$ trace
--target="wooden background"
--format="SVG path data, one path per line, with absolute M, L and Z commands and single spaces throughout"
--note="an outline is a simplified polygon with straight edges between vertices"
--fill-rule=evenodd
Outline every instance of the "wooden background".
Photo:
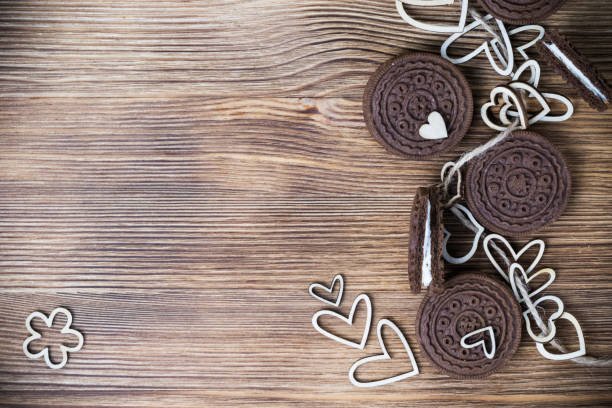
M 500 372 L 482 381 L 456 381 L 438 373 L 420 352 L 412 326 L 423 295 L 410 294 L 406 275 L 408 224 L 414 189 L 436 181 L 440 165 L 492 136 L 478 118 L 458 149 L 430 162 L 409 161 L 389 154 L 370 137 L 362 121 L 361 97 L 366 80 L 382 61 L 411 49 L 437 53 L 444 37 L 414 29 L 401 21 L 391 0 L 0 1 L 0 407 L 198 407 L 209 406 L 350 407 L 531 406 L 591 406 L 612 404 L 612 369 L 585 367 L 542 359 L 526 334 L 514 359 Z M 560 296 L 582 325 L 590 354 L 612 355 L 611 193 L 612 114 L 593 111 L 545 67 L 540 88 L 565 94 L 573 99 L 577 113 L 568 123 L 535 125 L 567 156 L 573 177 L 572 201 L 558 223 L 537 234 L 548 244 L 541 265 L 555 268 L 559 277 L 546 293 Z M 309 319 L 325 305 L 308 296 L 307 287 L 313 281 L 328 282 L 337 272 L 345 276 L 344 314 L 358 293 L 369 293 L 374 304 L 374 322 L 387 315 L 405 331 L 423 374 L 379 389 L 356 389 L 348 382 L 347 371 L 356 359 L 380 352 L 373 327 L 365 352 L 342 346 L 314 332 Z M 83 331 L 87 342 L 63 370 L 49 370 L 41 360 L 27 360 L 21 350 L 27 314 L 37 309 L 47 313 L 61 305 L 73 311 L 75 327 Z M 571 0 L 543 25 L 560 29 L 612 80 L 612 9 L 606 0 Z M 492 87 L 502 82 L 482 56 L 461 67 L 472 85 L 478 108 Z M 459 270 L 492 271 L 481 249 L 474 260 Z

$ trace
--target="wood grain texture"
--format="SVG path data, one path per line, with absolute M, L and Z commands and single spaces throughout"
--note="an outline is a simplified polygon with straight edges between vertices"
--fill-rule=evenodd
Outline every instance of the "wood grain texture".
M 411 295 L 406 274 L 408 227 L 412 197 L 417 187 L 436 181 L 440 165 L 492 136 L 478 118 L 458 149 L 430 162 L 414 162 L 390 155 L 370 137 L 363 123 L 360 97 L 368 77 L 382 61 L 408 50 L 437 52 L 444 38 L 410 28 L 398 18 L 392 1 L 269 1 L 50 1 L 0 1 L 0 334 L 0 407 L 213 407 L 231 406 L 334 407 L 547 406 L 564 407 L 612 405 L 612 370 L 544 360 L 526 334 L 513 360 L 500 372 L 483 381 L 458 381 L 439 375 L 420 353 L 413 326 L 422 295 Z M 611 113 L 595 113 L 546 68 L 540 87 L 572 97 L 577 114 L 565 124 L 537 124 L 535 129 L 549 137 L 567 157 L 574 181 L 570 204 L 558 222 L 537 234 L 548 247 L 541 264 L 557 269 L 557 280 L 547 292 L 560 296 L 582 325 L 590 354 L 612 355 L 612 296 Z M 341 272 L 347 281 L 341 310 L 346 314 L 354 297 L 364 292 L 372 296 L 375 324 L 382 316 L 394 319 L 406 334 L 423 374 L 384 388 L 364 390 L 351 387 L 346 374 L 353 361 L 380 351 L 373 327 L 365 352 L 344 347 L 314 332 L 309 319 L 324 306 L 307 294 L 312 281 L 327 282 Z M 85 347 L 60 371 L 51 371 L 39 360 L 27 360 L 21 351 L 27 315 L 34 310 L 49 312 L 58 305 L 68 307 L 74 314 L 74 326 L 85 333 Z M 571 0 L 544 25 L 562 30 L 612 81 L 612 10 L 604 0 Z M 478 107 L 486 100 L 489 89 L 503 81 L 479 58 L 461 68 L 471 82 Z M 481 249 L 472 262 L 450 273 L 470 270 L 493 271 Z

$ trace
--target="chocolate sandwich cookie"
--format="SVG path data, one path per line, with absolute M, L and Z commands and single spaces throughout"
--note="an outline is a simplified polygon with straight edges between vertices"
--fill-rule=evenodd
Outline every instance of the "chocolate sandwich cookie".
M 431 362 L 444 373 L 454 378 L 463 379 L 485 378 L 501 368 L 514 354 L 519 344 L 521 335 L 521 316 L 520 309 L 511 291 L 501 282 L 483 274 L 467 273 L 453 278 L 444 283 L 443 290 L 437 293 L 430 292 L 422 302 L 418 312 L 416 324 L 416 334 L 423 352 Z
M 538 229 L 556 220 L 564 210 L 569 196 L 571 179 L 567 165 L 561 153 L 546 139 L 537 133 L 528 131 L 515 131 L 508 137 L 475 159 L 467 169 L 464 196 L 475 218 L 488 229 L 503 235 L 520 236 Z
M 443 241 L 442 218 L 442 209 L 440 203 L 440 189 L 436 186 L 418 188 L 414 198 L 411 216 L 408 267 L 409 280 L 411 288 L 414 293 L 420 292 L 422 286 L 431 286 L 435 288 L 442 285 L 444 274 L 444 266 L 442 257 Z
M 559 74 L 578 91 L 584 100 L 588 102 L 590 106 L 599 111 L 605 111 L 612 97 L 612 91 L 609 85 L 604 78 L 588 60 L 563 36 L 555 31 L 547 33 L 537 44 L 536 47 L 540 55 L 553 70 Z
M 371 77 L 364 92 L 363 103 L 364 118 L 369 131 L 388 151 L 405 156 L 411 159 L 424 159 L 433 157 L 457 145 L 467 131 L 472 121 L 473 105 L 471 90 L 464 76 L 454 65 L 440 57 L 430 54 L 412 53 L 397 57 L 383 64 Z
M 517 25 L 533 24 L 542 20 L 553 14 L 564 4 L 565 0 L 479 0 L 479 2 L 486 11 L 496 18 L 506 23 Z

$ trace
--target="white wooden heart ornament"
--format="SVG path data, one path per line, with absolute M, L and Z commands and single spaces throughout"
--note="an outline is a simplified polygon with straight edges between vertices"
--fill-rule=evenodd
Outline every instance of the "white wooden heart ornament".
M 431 140 L 447 138 L 448 136 L 446 125 L 442 116 L 439 112 L 433 110 L 428 116 L 428 123 L 423 124 L 419 129 L 419 134 L 422 138 Z
M 380 319 L 377 325 L 377 334 L 383 354 L 367 357 L 356 361 L 351 367 L 349 371 L 349 378 L 352 384 L 357 387 L 375 387 L 385 385 L 405 379 L 419 374 L 419 370 L 412 351 L 405 337 L 399 328 L 391 321 L 387 319 Z M 382 329 L 384 325 L 392 329 L 401 341 L 410 359 L 412 370 L 404 373 L 380 380 L 365 382 L 357 380 L 355 376 L 356 371 L 360 366 L 377 361 L 391 359 L 382 336 Z
M 534 30 L 537 33 L 535 37 L 528 42 L 516 48 L 517 52 L 526 60 L 530 59 L 525 51 L 529 48 L 537 43 L 543 37 L 545 33 L 545 29 L 541 26 L 537 25 L 524 25 L 511 30 L 507 32 L 509 39 L 516 34 L 526 31 Z M 491 46 L 495 53 L 502 63 L 506 64 L 504 55 L 500 52 L 499 47 L 499 41 L 495 38 L 490 41 Z
M 446 261 L 455 264 L 461 264 L 466 262 L 472 258 L 476 251 L 481 237 L 485 230 L 485 228 L 477 222 L 471 213 L 467 208 L 460 204 L 455 203 L 450 209 L 457 218 L 461 217 L 463 213 L 477 230 L 474 236 L 470 251 L 462 257 L 455 257 L 450 254 L 447 249 L 447 244 L 452 234 L 443 227 L 444 238 L 443 243 L 443 256 Z
M 441 48 L 441 55 L 453 64 L 462 64 L 472 59 L 484 51 L 491 65 L 497 73 L 503 76 L 508 76 L 513 72 L 514 62 L 513 49 L 506 29 L 502 21 L 495 19 L 497 25 L 502 38 L 504 42 L 505 49 L 509 50 L 509 57 L 507 62 L 505 59 L 500 59 L 500 64 L 498 65 L 489 46 L 490 41 L 484 41 L 475 49 L 466 55 L 458 58 L 453 58 L 448 55 L 448 50 L 454 42 L 467 33 L 479 26 L 480 22 L 476 20 L 466 26 L 463 30 L 452 35 L 444 42 Z M 485 22 L 494 18 L 489 14 L 481 19 Z
M 526 300 L 522 297 L 517 288 L 516 279 L 520 279 L 527 285 L 534 279 L 541 275 L 548 274 L 548 280 L 535 290 L 528 293 L 527 297 L 531 298 L 538 294 L 551 285 L 554 281 L 556 277 L 556 274 L 554 270 L 550 268 L 545 268 L 538 271 L 534 274 L 528 277 L 521 265 L 515 262 L 510 267 L 510 272 L 509 276 L 512 289 L 516 298 L 520 303 Z
M 547 328 L 548 326 L 548 333 L 544 335 L 536 335 L 532 330 L 529 315 L 531 314 L 531 310 L 526 310 L 523 315 L 528 333 L 533 340 L 539 343 L 546 343 L 552 340 L 556 334 L 556 328 L 554 321 L 560 317 L 564 312 L 564 304 L 559 297 L 547 295 L 536 300 L 533 305 L 534 310 L 541 303 L 545 301 L 553 301 L 557 306 L 557 311 L 556 311 L 548 317 Z
M 509 281 L 509 277 L 506 273 L 500 266 L 491 253 L 491 248 L 492 244 L 497 244 L 495 245 L 503 244 L 508 251 L 508 252 L 512 257 L 513 262 L 521 263 L 519 261 L 520 257 L 532 247 L 537 246 L 539 247 L 537 255 L 525 271 L 527 275 L 532 271 L 542 258 L 545 249 L 545 245 L 544 241 L 540 239 L 534 240 L 525 245 L 518 253 L 515 252 L 509 242 L 502 236 L 498 234 L 490 234 L 483 240 L 483 247 L 488 258 L 495 268 L 506 281 Z
M 465 335 L 461 338 L 460 343 L 462 347 L 468 349 L 480 346 L 482 346 L 485 356 L 489 359 L 493 359 L 496 349 L 496 344 L 493 329 L 491 326 L 487 326 L 476 330 Z M 469 339 L 478 335 L 483 332 L 487 332 L 489 334 L 490 338 L 491 349 L 489 350 L 486 349 L 486 345 L 484 339 L 478 341 L 473 343 L 468 343 L 468 339 Z
M 481 115 L 484 122 L 492 129 L 500 131 L 504 131 L 508 127 L 510 123 L 505 123 L 507 117 L 505 113 L 509 108 L 514 107 L 519 114 L 520 129 L 527 129 L 527 119 L 524 107 L 518 96 L 513 89 L 505 86 L 497 86 L 490 92 L 490 101 L 484 104 L 481 108 Z M 502 124 L 495 123 L 491 120 L 491 116 L 489 110 L 493 107 L 499 105 L 498 100 L 501 95 L 504 103 L 500 109 L 500 120 Z
M 566 360 L 575 358 L 583 356 L 586 354 L 586 347 L 584 337 L 579 323 L 575 317 L 569 313 L 565 312 L 558 319 L 565 319 L 572 323 L 575 329 L 578 336 L 579 342 L 579 347 L 577 351 L 561 354 L 551 353 L 546 350 L 543 343 L 536 343 L 536 347 L 540 354 L 546 358 L 552 360 Z
M 340 305 L 342 299 L 344 286 L 344 282 L 343 278 L 341 274 L 337 274 L 332 281 L 330 287 L 326 287 L 319 283 L 312 283 L 309 287 L 309 291 L 310 295 L 319 300 L 323 302 L 332 306 L 337 307 Z M 332 294 L 334 288 L 337 282 L 339 282 L 339 292 L 335 302 L 326 299 L 316 294 L 314 290 L 318 288 L 330 294 Z
M 528 118 L 526 123 L 529 125 L 533 124 L 541 120 L 550 113 L 550 107 L 543 96 L 532 86 L 523 82 L 513 81 L 508 84 L 509 87 L 517 91 L 525 91 L 528 98 L 535 98 L 542 108 L 538 113 Z M 505 105 L 500 110 L 500 121 L 506 125 L 510 125 L 512 122 L 507 116 L 508 109 L 512 107 L 508 94 L 502 94 Z
M 419 21 L 410 16 L 406 11 L 403 4 L 408 4 L 418 6 L 426 6 L 431 7 L 443 5 L 450 5 L 454 3 L 454 0 L 435 0 L 431 1 L 415 0 L 396 0 L 396 9 L 402 19 L 411 25 L 426 31 L 442 33 L 457 33 L 463 31 L 466 23 L 468 7 L 468 0 L 461 0 L 461 10 L 460 19 L 457 25 L 448 25 L 430 24 Z
M 312 323 L 315 329 L 320 333 L 329 338 L 347 346 L 363 350 L 366 344 L 371 325 L 372 309 L 370 298 L 365 294 L 360 294 L 354 301 L 348 317 L 345 317 L 331 310 L 321 310 L 314 314 L 312 318 Z M 358 305 L 361 302 L 365 302 L 367 314 L 365 326 L 360 343 L 347 340 L 325 330 L 320 327 L 318 321 L 321 316 L 328 315 L 338 319 L 352 326 L 353 325 L 354 315 Z

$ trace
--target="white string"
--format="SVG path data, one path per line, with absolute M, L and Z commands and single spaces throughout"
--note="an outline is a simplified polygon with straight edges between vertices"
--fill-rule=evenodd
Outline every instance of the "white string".
M 505 139 L 515 130 L 519 127 L 519 122 L 517 118 L 510 126 L 493 138 L 488 141 L 484 144 L 479 146 L 472 150 L 461 155 L 444 178 L 442 185 L 444 198 L 448 196 L 448 191 L 452 180 L 455 175 L 461 168 L 465 164 L 474 158 L 480 155 Z M 454 197 L 452 201 L 455 201 L 458 197 Z M 461 194 L 458 190 L 456 194 Z
M 469 11 L 473 19 L 478 22 L 481 27 L 486 31 L 492 35 L 497 41 L 502 50 L 507 61 L 509 61 L 509 53 L 510 51 L 506 49 L 505 43 L 503 39 L 499 34 L 497 30 L 485 21 L 481 15 L 473 8 L 469 8 Z
M 544 321 L 539 310 L 539 307 L 535 307 L 529 296 L 529 286 L 518 277 L 520 276 L 515 276 L 516 285 L 525 303 L 527 308 L 531 313 L 536 323 L 544 336 L 549 333 L 548 327 Z M 570 359 L 574 362 L 578 364 L 596 366 L 612 366 L 612 359 L 608 358 L 598 358 L 587 355 Z M 454 206 L 449 209 L 464 226 L 474 232 L 478 231 L 477 227 L 457 208 Z M 503 250 L 492 241 L 488 244 L 495 251 L 508 267 L 511 265 L 511 261 Z M 555 338 L 548 343 L 563 354 L 568 353 L 567 349 Z M 482 238 L 486 237 L 486 233 L 482 233 Z

